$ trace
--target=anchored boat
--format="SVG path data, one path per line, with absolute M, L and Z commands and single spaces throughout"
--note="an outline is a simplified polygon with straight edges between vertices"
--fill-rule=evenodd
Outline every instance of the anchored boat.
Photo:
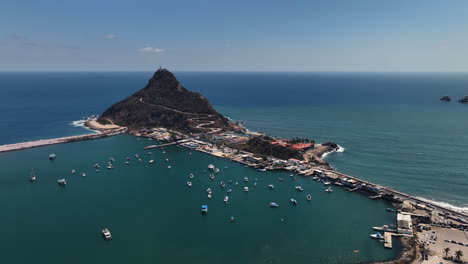
M 111 233 L 108 228 L 106 228 L 101 231 L 104 238 L 104 239 L 108 240 L 112 240 L 112 236 Z

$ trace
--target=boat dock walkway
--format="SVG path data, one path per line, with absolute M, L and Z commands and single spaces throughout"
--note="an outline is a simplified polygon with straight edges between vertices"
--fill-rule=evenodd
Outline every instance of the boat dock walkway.
M 391 249 L 392 247 L 392 237 L 393 233 L 388 232 L 384 232 L 384 247 L 387 248 Z
M 0 145 L 0 153 L 5 152 L 21 150 L 31 148 L 44 146 L 58 144 L 68 143 L 87 140 L 91 140 L 115 135 L 120 134 L 125 132 L 125 129 L 119 129 L 115 130 L 89 134 L 73 136 L 63 137 L 50 139 L 46 139 L 17 143 L 12 144 Z
M 179 144 L 185 142 L 185 139 L 184 141 L 180 140 L 181 141 L 177 141 L 163 144 L 156 145 L 152 145 L 144 147 L 145 150 L 150 149 L 162 147 L 167 146 Z

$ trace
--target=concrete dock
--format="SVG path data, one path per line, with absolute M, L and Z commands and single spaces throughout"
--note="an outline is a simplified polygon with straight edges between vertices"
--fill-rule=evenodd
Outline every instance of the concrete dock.
M 106 132 L 101 133 L 101 132 L 97 133 L 81 135 L 64 137 L 50 139 L 46 139 L 33 141 L 24 142 L 12 144 L 0 145 L 0 153 L 5 152 L 21 150 L 31 148 L 45 146 L 50 145 L 67 143 L 88 140 L 96 139 L 100 138 L 107 137 L 123 133 L 126 131 L 123 129 L 117 129 L 119 130 L 114 130 Z

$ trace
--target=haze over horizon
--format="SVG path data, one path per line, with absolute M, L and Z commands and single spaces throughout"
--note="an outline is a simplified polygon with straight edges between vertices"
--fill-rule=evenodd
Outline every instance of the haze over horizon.
M 48 0 L 39 2 L 5 0 L 0 5 L 0 71 L 151 71 L 161 66 L 174 71 L 240 71 L 361 72 L 453 72 L 468 71 L 467 35 L 465 27 L 468 23 L 468 2 L 464 1 L 373 1 L 369 0 L 349 1 L 297 1 L 289 4 L 283 1 L 231 2 L 209 1 L 135 1 L 128 3 L 121 1 L 94 1 L 66 2 Z

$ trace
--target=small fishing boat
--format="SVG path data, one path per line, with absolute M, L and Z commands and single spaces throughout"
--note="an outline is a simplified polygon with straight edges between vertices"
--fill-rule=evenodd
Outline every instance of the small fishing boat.
M 168 162 L 170 160 L 167 158 L 166 157 L 165 162 Z
M 190 180 L 191 179 L 195 178 L 194 177 L 194 176 L 191 172 L 189 175 Z
M 57 181 L 59 185 L 65 186 L 66 184 L 66 180 L 64 179 L 60 179 Z
M 100 166 L 97 162 L 94 166 L 94 168 L 100 168 Z
M 258 186 L 257 185 L 257 182 L 254 182 L 254 187 Z
M 49 160 L 55 160 L 56 156 L 57 155 L 53 153 L 49 155 Z
M 126 157 L 126 160 L 129 161 L 130 159 L 130 157 Z
M 232 192 L 232 189 L 228 189 L 227 191 L 227 195 L 228 194 Z
M 294 177 L 294 175 L 292 174 L 288 175 L 291 177 Z
M 219 173 L 220 171 L 217 167 L 215 170 L 215 173 Z
M 235 218 L 231 216 L 230 219 L 230 221 L 231 223 L 235 221 Z
M 125 163 L 126 165 L 130 165 L 130 161 L 126 161 Z
M 282 178 L 278 178 L 279 181 L 284 181 L 284 179 Z
M 297 200 L 291 198 L 290 200 L 293 205 L 297 205 Z
M 115 158 L 114 157 L 110 157 L 109 160 L 111 162 L 115 162 Z
M 106 228 L 101 231 L 104 238 L 104 239 L 108 240 L 112 240 L 112 236 L 109 230 L 107 229 L 109 228 Z
M 139 158 L 138 157 L 138 162 L 142 162 L 143 161 Z
M 396 210 L 392 208 L 386 208 L 386 211 L 391 212 L 396 212 Z
M 376 234 L 371 234 L 370 237 L 376 239 L 380 239 L 378 240 L 384 239 L 384 236 L 379 232 L 374 233 Z
M 229 198 L 230 197 L 226 196 L 224 198 L 224 203 L 228 203 Z
M 152 152 L 149 152 L 146 154 L 151 155 L 152 155 Z
M 36 176 L 34 172 L 34 169 L 31 170 L 30 181 L 32 182 L 36 181 Z
M 212 192 L 211 188 L 207 188 L 207 190 L 206 190 L 208 194 L 211 194 Z
M 324 185 L 329 185 L 333 182 L 328 181 L 323 182 Z
M 248 177 L 244 177 L 244 182 L 248 182 Z
M 202 205 L 201 207 L 201 211 L 204 215 L 205 214 L 208 212 L 208 206 L 206 205 Z
M 113 167 L 112 163 L 109 162 L 108 166 L 107 164 L 107 169 L 113 169 Z
M 154 162 L 154 160 L 150 160 L 149 163 L 149 164 L 153 164 Z
M 279 205 L 277 203 L 273 202 L 271 202 L 269 206 L 273 208 L 279 207 Z
M 220 185 L 223 189 L 225 187 L 225 183 L 222 181 L 221 181 Z
M 162 151 L 163 154 L 167 153 L 165 152 L 167 151 Z
M 173 168 L 169 165 L 168 168 L 169 169 Z
M 274 189 L 274 185 L 272 184 L 271 184 L 267 186 L 271 189 Z
M 249 189 L 246 185 L 244 188 L 244 192 L 248 192 L 249 190 Z
M 313 175 L 312 180 L 318 180 L 320 178 L 318 176 L 314 176 Z
M 190 181 L 187 182 L 188 187 L 192 187 L 192 182 Z
M 209 177 L 212 181 L 213 180 L 215 179 L 215 176 L 212 174 L 210 174 Z
M 211 199 L 213 197 L 211 196 L 213 195 L 209 194 L 207 195 L 208 199 Z
M 300 186 L 295 186 L 295 190 L 301 192 L 305 190 Z
M 137 154 L 133 155 L 136 157 L 134 158 L 139 158 L 139 155 Z
M 71 172 L 73 174 L 77 173 L 75 172 L 77 171 L 73 169 Z
M 208 167 L 209 170 L 214 171 L 215 169 L 214 165 L 213 164 L 209 164 Z
M 309 193 L 306 197 L 307 201 L 311 201 L 312 198 L 310 194 Z
M 330 193 L 334 191 L 330 188 L 332 187 L 329 187 L 324 191 Z
M 238 184 L 237 180 L 234 184 L 236 187 Z
M 86 177 L 87 174 L 84 172 L 81 174 L 83 177 Z

